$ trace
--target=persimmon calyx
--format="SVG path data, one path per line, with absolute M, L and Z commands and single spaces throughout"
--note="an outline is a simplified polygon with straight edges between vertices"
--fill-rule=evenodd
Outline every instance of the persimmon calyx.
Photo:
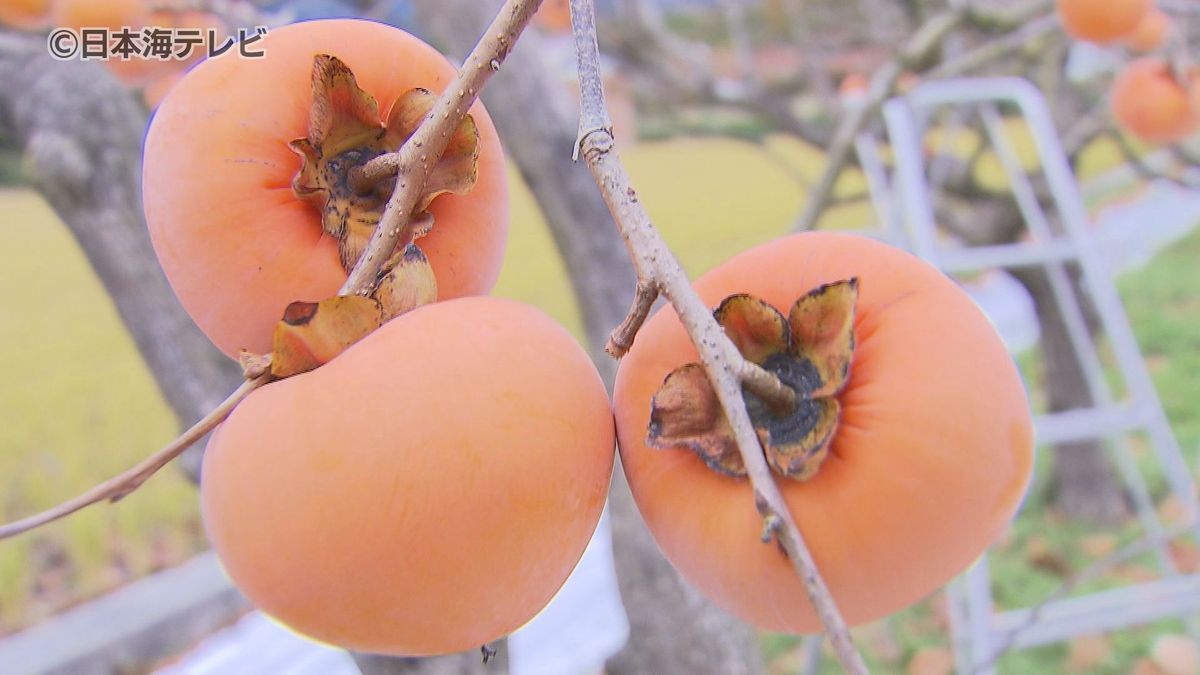
M 384 319 L 382 306 L 376 299 L 359 296 L 338 296 L 317 302 L 293 302 L 286 309 L 283 320 L 277 324 L 274 333 L 270 366 L 272 375 L 277 378 L 284 378 L 314 369 L 327 362 L 382 325 Z
M 245 353 L 240 359 L 245 373 L 261 371 L 268 367 L 275 378 L 282 378 L 312 370 L 329 361 L 394 317 L 436 300 L 437 284 L 432 268 L 422 250 L 411 242 L 404 250 L 395 254 L 384 266 L 372 297 L 354 296 L 337 296 L 317 302 L 294 301 L 286 309 L 282 320 L 275 327 L 271 356 L 266 359 Z
M 854 310 L 858 292 L 857 278 L 823 285 L 800 297 L 786 316 L 764 301 L 744 293 L 727 297 L 714 311 L 715 317 L 744 358 L 772 373 L 799 395 L 793 410 L 781 411 L 744 389 L 746 406 L 769 465 L 779 474 L 800 481 L 814 476 L 829 453 L 837 428 L 841 407 L 836 397 L 848 383 L 854 347 Z M 714 470 L 734 477 L 747 474 L 730 424 L 704 369 L 700 363 L 688 363 L 672 371 L 654 395 L 646 445 L 659 449 L 685 448 L 696 453 Z
M 438 98 L 426 89 L 413 89 L 402 95 L 393 105 L 384 121 L 375 98 L 360 88 L 350 67 L 334 56 L 321 54 L 314 57 L 312 80 L 313 103 L 310 110 L 307 136 L 292 141 L 290 146 L 301 158 L 301 166 L 291 185 L 296 196 L 312 202 L 321 211 L 323 231 L 339 240 L 339 260 L 348 273 L 365 249 L 395 187 L 394 173 L 363 190 L 353 189 L 351 171 L 380 156 L 395 152 L 408 140 L 431 111 Z M 479 134 L 473 118 L 468 115 L 455 131 L 443 155 L 436 162 L 414 209 L 411 242 L 429 232 L 433 218 L 426 213 L 431 202 L 442 193 L 466 194 L 477 181 Z

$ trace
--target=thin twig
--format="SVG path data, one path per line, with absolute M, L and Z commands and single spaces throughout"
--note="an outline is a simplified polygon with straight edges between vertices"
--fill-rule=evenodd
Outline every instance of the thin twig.
M 1024 622 L 1007 633 L 1003 641 L 984 662 L 974 669 L 973 673 L 988 672 L 994 667 L 997 660 L 1014 645 L 1021 634 L 1037 625 L 1045 611 L 1052 603 L 1065 597 L 1082 584 L 1092 581 L 1112 568 L 1131 560 L 1157 546 L 1161 546 L 1183 535 L 1196 532 L 1197 523 L 1193 522 L 1186 522 L 1155 534 L 1147 534 L 1101 559 L 1094 562 L 1065 580 L 1057 589 L 1036 605 L 1031 608 Z
M 902 45 L 895 56 L 877 68 L 870 79 L 866 100 L 847 111 L 834 134 L 826 156 L 826 166 L 821 176 L 807 197 L 804 209 L 793 225 L 795 231 L 812 230 L 827 207 L 839 177 L 849 162 L 855 139 L 894 88 L 898 77 L 905 68 L 921 61 L 945 40 L 950 33 L 966 22 L 989 27 L 1015 28 L 1044 11 L 1051 5 L 1047 0 L 1032 0 L 1003 14 L 989 14 L 965 1 L 933 15 Z
M 211 412 L 166 446 L 130 469 L 90 489 L 81 495 L 42 512 L 0 527 L 0 539 L 11 537 L 64 517 L 95 503 L 108 500 L 117 501 L 139 487 L 143 482 L 226 419 L 236 406 L 252 392 L 270 380 L 270 374 L 260 374 L 257 378 L 247 380 Z
M 700 358 L 730 422 L 755 495 L 755 501 L 769 533 L 773 531 L 803 583 L 847 673 L 862 674 L 868 671 L 850 636 L 849 631 L 771 474 L 746 408 L 742 392 L 745 361 L 696 292 L 638 200 L 629 177 L 616 154 L 609 117 L 604 102 L 592 0 L 571 0 L 570 4 L 578 64 L 582 108 L 578 150 L 582 153 L 618 226 L 642 283 L 655 285 L 669 298 L 699 353 Z
M 1148 156 L 1138 152 L 1132 145 L 1127 137 L 1118 130 L 1109 128 L 1106 132 L 1116 145 L 1127 165 L 1140 178 L 1147 181 L 1162 180 L 1187 188 L 1197 188 L 1197 181 L 1189 178 L 1188 174 L 1182 171 L 1177 175 L 1168 172 L 1169 170 L 1155 166 L 1152 162 L 1156 159 L 1165 159 L 1161 153 L 1155 153 Z
M 1059 28 L 1060 23 L 1056 14 L 1050 14 L 1033 20 L 1014 31 L 987 42 L 950 60 L 944 62 L 932 68 L 922 75 L 927 79 L 943 79 L 964 75 L 990 64 L 1011 53 L 1027 47 L 1030 42 Z
M 796 231 L 812 230 L 828 203 L 838 179 L 848 163 L 855 139 L 885 98 L 891 94 L 904 67 L 940 44 L 945 37 L 965 19 L 967 10 L 952 8 L 943 11 L 930 18 L 905 44 L 897 55 L 877 68 L 869 82 L 867 97 L 861 104 L 849 108 L 836 130 L 827 153 L 825 169 L 807 197 L 804 209 L 794 225 Z
M 613 330 L 605 347 L 605 351 L 614 358 L 622 358 L 632 345 L 634 337 L 643 324 L 660 293 L 658 287 L 653 283 L 644 282 L 639 280 L 636 286 L 634 299 L 630 309 L 625 318 L 617 328 Z
M 485 84 L 495 73 L 540 5 L 542 0 L 507 0 L 464 63 L 457 77 L 439 97 L 428 118 L 395 154 L 398 169 L 396 186 L 365 251 L 340 290 L 339 295 L 368 295 L 373 291 L 380 269 L 398 247 L 411 242 L 413 233 L 410 227 L 411 216 L 431 172 L 445 150 L 455 130 L 463 120 Z

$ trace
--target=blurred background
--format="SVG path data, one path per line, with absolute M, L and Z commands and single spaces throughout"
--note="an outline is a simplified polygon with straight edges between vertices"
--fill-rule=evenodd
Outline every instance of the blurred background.
M 1051 1 L 841 0 L 606 0 L 597 5 L 606 90 L 619 148 L 643 203 L 690 274 L 696 276 L 738 251 L 799 229 L 863 231 L 919 251 L 1026 245 L 1037 238 L 1031 219 L 1070 241 L 1073 256 L 1060 266 L 946 265 L 991 317 L 1020 365 L 1037 413 L 1099 409 L 1096 434 L 1062 433 L 1039 449 L 1035 482 L 1017 519 L 958 594 L 941 592 L 892 617 L 854 630 L 874 672 L 928 675 L 997 667 L 1004 673 L 1200 673 L 1194 618 L 1200 606 L 1200 549 L 1190 536 L 1145 546 L 1147 532 L 1176 530 L 1194 519 L 1193 477 L 1200 440 L 1200 179 L 1193 123 L 1167 139 L 1114 107 L 1111 87 L 1136 58 L 1160 58 L 1169 84 L 1137 95 L 1176 97 L 1200 121 L 1200 89 L 1189 89 L 1200 3 L 1158 0 L 1167 25 L 1157 37 L 1134 31 L 1100 44 L 1075 38 Z M 0 0 L 0 362 L 0 519 L 11 520 L 59 502 L 129 467 L 210 409 L 238 380 L 237 368 L 209 346 L 174 302 L 150 251 L 138 198 L 141 139 L 154 106 L 188 65 L 153 71 L 48 58 L 44 35 L 56 22 L 49 2 Z M 265 672 L 475 672 L 479 654 L 432 663 L 349 657 L 302 641 L 251 615 L 209 559 L 193 482 L 199 457 L 194 452 L 116 506 L 98 506 L 0 545 L 0 672 Z M 511 237 L 497 294 L 534 303 L 572 329 L 610 378 L 615 365 L 599 350 L 628 305 L 635 281 L 619 238 L 585 167 L 571 163 L 578 109 L 567 3 L 549 0 L 484 96 L 511 158 Z M 616 571 L 631 631 L 627 643 L 600 667 L 611 673 L 837 672 L 820 642 L 750 630 L 689 591 L 655 550 L 619 481 L 611 502 Z M 499 5 L 489 0 L 320 0 L 117 3 L 83 2 L 115 25 L 199 25 L 221 31 L 329 17 L 364 17 L 408 29 L 460 61 Z M 1057 142 L 1048 150 L 1011 100 L 925 107 L 913 127 L 917 146 L 900 149 L 879 105 L 954 77 L 1020 76 L 1037 86 Z M 1059 595 L 1084 599 L 1027 649 L 1014 637 L 990 639 L 975 617 L 1038 606 Z M 1087 218 L 1075 223 L 1044 168 L 1066 162 Z M 1144 425 L 1104 417 L 1109 396 L 1147 406 Z M 1097 359 L 1089 363 L 1070 327 L 1076 312 Z M 1137 339 L 1134 368 L 1113 332 L 1128 328 Z M 514 672 L 581 672 L 579 664 L 533 667 L 512 662 Z M 1048 611 L 1003 622 L 1032 630 Z M 920 184 L 901 184 L 902 167 L 916 167 Z M 1146 400 L 1137 378 L 1146 373 L 1157 397 Z M 1103 299 L 1115 288 L 1120 326 Z M 1144 586 L 1145 594 L 1103 595 Z M 924 200 L 925 221 L 912 209 Z

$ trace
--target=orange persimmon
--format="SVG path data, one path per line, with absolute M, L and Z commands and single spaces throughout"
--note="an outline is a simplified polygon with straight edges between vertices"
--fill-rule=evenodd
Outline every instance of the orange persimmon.
M 1018 371 L 990 323 L 968 296 L 936 269 L 900 250 L 866 238 L 834 233 L 807 233 L 787 237 L 742 253 L 700 278 L 694 286 L 709 307 L 734 294 L 747 293 L 784 313 L 813 289 L 857 289 L 848 379 L 835 396 L 840 411 L 825 460 L 804 481 L 777 475 L 776 480 L 845 618 L 854 625 L 891 613 L 927 595 L 971 563 L 996 538 L 1014 514 L 1031 476 L 1033 437 L 1029 407 Z M 639 509 L 663 552 L 685 578 L 724 608 L 763 629 L 805 633 L 821 630 L 802 583 L 778 547 L 759 543 L 762 524 L 748 480 L 713 471 L 701 456 L 681 447 L 649 448 L 651 403 L 669 373 L 698 357 L 674 311 L 667 307 L 648 319 L 619 368 L 613 398 L 622 463 Z M 742 329 L 762 332 L 764 324 L 742 324 Z
M 1113 81 L 1110 93 L 1110 103 L 1114 117 L 1122 128 L 1146 141 L 1154 143 L 1166 143 L 1178 141 L 1195 132 L 1200 123 L 1200 75 L 1193 74 L 1186 88 L 1177 81 L 1168 63 L 1158 58 L 1143 57 L 1125 65 Z
M 267 385 L 244 400 L 215 434 L 204 457 L 201 497 L 206 530 L 230 577 L 258 607 L 301 633 L 347 648 L 385 654 L 423 655 L 477 648 L 520 627 L 549 601 L 578 562 L 600 518 L 614 461 L 614 429 L 607 392 L 590 359 L 567 331 L 537 309 L 506 299 L 469 297 L 426 305 L 392 320 L 319 369 Z
M 150 13 L 150 6 L 148 0 L 54 0 L 52 16 L 55 26 L 74 29 L 93 28 L 101 28 L 116 30 L 126 27 L 135 28 L 140 26 Z
M 1144 14 L 1153 7 L 1153 0 L 1057 0 L 1057 10 L 1064 28 L 1068 34 L 1077 39 L 1099 43 L 1108 43 L 1134 33 Z
M 38 29 L 47 25 L 50 21 L 52 0 L 0 0 L 0 25 L 5 25 L 21 29 Z
M 54 0 L 52 16 L 55 26 L 77 30 L 92 29 L 103 29 L 114 32 L 126 28 L 140 39 L 141 31 L 147 24 L 151 12 L 148 0 Z M 139 86 L 164 69 L 164 64 L 136 56 L 125 58 L 109 55 L 103 62 L 104 66 L 125 85 Z
M 571 20 L 569 4 L 569 0 L 545 0 L 534 16 L 535 23 L 550 33 L 569 33 L 571 29 Z
M 276 29 L 252 47 L 266 54 L 260 58 L 243 58 L 233 53 L 201 62 L 173 87 L 159 108 L 146 138 L 142 199 L 155 250 L 173 288 L 187 312 L 218 347 L 232 356 L 243 348 L 262 353 L 270 349 L 272 331 L 288 304 L 298 300 L 315 301 L 335 295 L 347 274 L 339 259 L 339 241 L 323 231 L 321 211 L 292 190 L 302 159 L 290 145 L 308 133 L 313 97 L 314 58 L 329 54 L 352 71 L 359 87 L 373 97 L 384 120 L 396 101 L 417 87 L 439 92 L 455 77 L 456 69 L 437 51 L 404 31 L 382 24 L 358 20 L 321 20 L 295 24 Z M 477 181 L 468 193 L 442 196 L 432 202 L 433 230 L 418 241 L 436 274 L 439 300 L 487 292 L 493 287 L 501 265 L 507 225 L 506 167 L 496 130 L 481 103 L 470 109 L 478 135 Z
M 1124 42 L 1132 49 L 1139 52 L 1151 52 L 1161 47 L 1166 41 L 1171 25 L 1170 17 L 1164 12 L 1157 8 L 1152 8 L 1142 18 L 1138 24 L 1135 32 L 1125 38 Z
M 165 74 L 152 80 L 143 87 L 142 92 L 143 101 L 147 107 L 152 110 L 156 109 L 170 91 L 184 76 L 185 72 L 182 70 L 177 70 Z

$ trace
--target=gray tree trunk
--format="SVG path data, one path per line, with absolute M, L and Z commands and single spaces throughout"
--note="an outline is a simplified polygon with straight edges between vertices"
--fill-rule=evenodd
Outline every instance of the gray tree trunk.
M 22 147 L 29 178 L 72 232 L 108 292 L 172 410 L 187 425 L 212 410 L 240 381 L 240 369 L 208 341 L 180 306 L 154 256 L 141 206 L 141 147 L 148 115 L 129 92 L 97 64 L 76 61 L 58 62 L 49 57 L 41 37 L 0 31 L 0 129 Z M 197 469 L 201 442 L 185 461 L 193 478 Z
M 616 364 L 601 351 L 611 329 L 621 321 L 631 299 L 636 277 L 606 207 L 585 165 L 570 160 L 577 133 L 578 114 L 569 105 L 564 86 L 548 68 L 542 37 L 527 30 L 483 96 L 505 143 L 505 149 L 534 193 L 565 262 L 582 315 L 591 352 L 610 385 Z M 640 518 L 622 475 L 618 470 L 610 495 L 616 564 L 624 603 L 632 626 L 629 646 L 607 665 L 612 675 L 688 675 L 761 673 L 764 668 L 753 630 L 712 605 L 687 585 L 662 557 Z M 415 5 L 430 40 L 459 56 L 467 54 L 495 12 L 499 3 L 480 0 L 419 0 Z
M 1052 473 L 1053 494 L 1055 506 L 1068 518 L 1096 524 L 1116 524 L 1128 515 L 1129 507 L 1124 491 L 1099 440 L 1089 440 L 1054 445 L 1054 461 Z M 1042 354 L 1044 384 L 1049 411 L 1056 412 L 1088 407 L 1094 403 L 1082 368 L 1070 340 L 1065 321 L 1055 301 L 1047 273 L 1041 268 L 1014 270 L 1014 275 L 1029 291 L 1034 301 L 1041 329 L 1039 344 Z

